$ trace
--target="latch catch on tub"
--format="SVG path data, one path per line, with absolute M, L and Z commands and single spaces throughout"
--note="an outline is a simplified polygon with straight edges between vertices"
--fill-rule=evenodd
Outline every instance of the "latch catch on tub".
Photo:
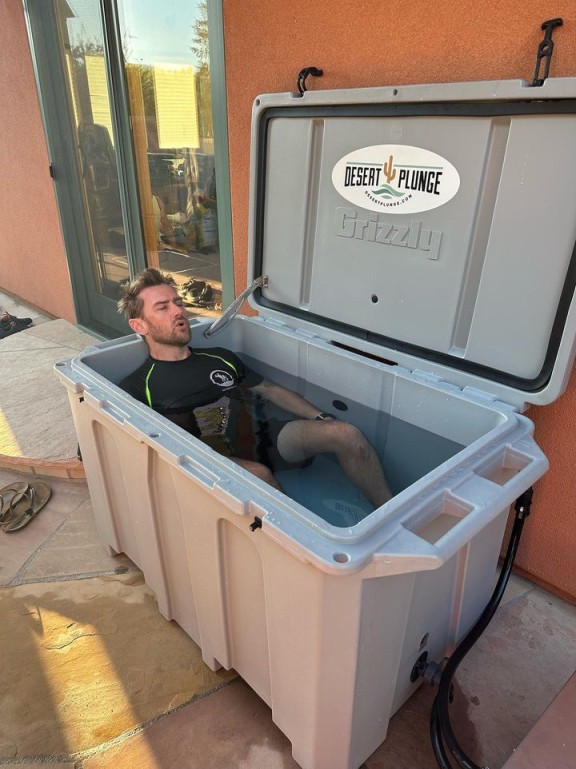
M 556 18 L 544 22 L 540 28 L 546 33 L 544 38 L 539 44 L 538 49 L 536 67 L 533 81 L 531 87 L 539 87 L 543 85 L 548 76 L 550 67 L 550 63 L 554 47 L 554 43 L 552 40 L 552 33 L 555 28 L 563 25 L 563 18 Z M 544 72 L 542 77 L 540 77 L 540 69 L 543 59 L 545 60 L 544 67 Z
M 298 74 L 297 79 L 297 86 L 299 94 L 299 97 L 302 97 L 307 90 L 306 83 L 306 79 L 311 75 L 314 77 L 319 77 L 323 75 L 323 70 L 313 66 L 303 68 Z
M 232 303 L 221 316 L 212 323 L 204 332 L 204 336 L 208 337 L 220 331 L 228 325 L 237 313 L 246 298 L 259 288 L 268 286 L 268 275 L 261 275 L 252 282 Z

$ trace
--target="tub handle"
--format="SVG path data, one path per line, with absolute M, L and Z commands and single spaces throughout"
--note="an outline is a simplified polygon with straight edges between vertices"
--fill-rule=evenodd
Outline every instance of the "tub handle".
M 221 316 L 214 321 L 204 332 L 204 337 L 209 337 L 225 328 L 229 324 L 240 308 L 246 298 L 252 294 L 256 289 L 268 286 L 268 275 L 262 275 L 255 279 L 230 305 Z
M 121 425 L 125 425 L 128 421 L 128 415 L 119 408 L 107 400 L 103 400 L 99 403 L 101 412 L 105 413 L 115 421 Z

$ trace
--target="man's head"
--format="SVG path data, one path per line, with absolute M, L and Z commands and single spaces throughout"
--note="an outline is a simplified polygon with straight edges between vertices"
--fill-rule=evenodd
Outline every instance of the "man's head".
M 176 284 L 172 277 L 153 268 L 148 268 L 140 273 L 129 283 L 124 284 L 121 288 L 123 295 L 118 303 L 118 309 L 127 319 L 132 330 L 143 337 L 148 344 L 153 357 L 164 358 L 163 351 L 172 357 L 169 347 L 181 348 L 187 346 L 190 340 L 190 328 L 182 300 L 176 290 Z
M 163 273 L 159 270 L 154 268 L 148 268 L 140 272 L 131 282 L 127 282 L 120 286 L 122 295 L 117 305 L 119 313 L 123 314 L 128 321 L 132 319 L 142 317 L 144 303 L 140 295 L 143 290 L 150 287 L 162 285 L 170 286 L 175 289 L 176 284 L 173 278 L 168 274 Z

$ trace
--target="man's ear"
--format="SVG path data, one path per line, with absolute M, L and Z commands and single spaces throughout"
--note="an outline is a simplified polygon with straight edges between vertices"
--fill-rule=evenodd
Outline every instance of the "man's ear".
M 144 336 L 148 332 L 147 323 L 143 319 L 139 318 L 128 319 L 129 327 L 137 334 Z

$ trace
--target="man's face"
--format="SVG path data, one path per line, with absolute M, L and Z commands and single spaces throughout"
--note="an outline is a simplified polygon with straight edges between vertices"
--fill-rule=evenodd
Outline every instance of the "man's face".
M 184 309 L 182 300 L 174 289 L 168 285 L 159 285 L 143 289 L 139 294 L 143 302 L 143 310 L 141 318 L 130 320 L 130 325 L 135 332 L 144 336 L 150 347 L 157 345 L 167 345 L 181 347 L 188 345 L 191 335 L 188 319 Z

